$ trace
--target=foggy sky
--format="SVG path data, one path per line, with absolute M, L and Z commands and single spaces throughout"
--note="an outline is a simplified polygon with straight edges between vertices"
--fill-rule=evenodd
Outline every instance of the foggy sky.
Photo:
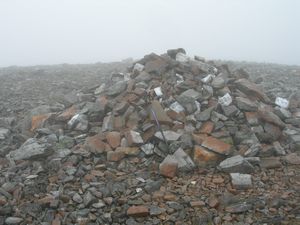
M 121 60 L 128 57 L 139 58 L 151 52 L 162 53 L 171 48 L 184 47 L 189 55 L 199 55 L 209 59 L 241 60 L 290 64 L 300 64 L 300 1 L 296 0 L 183 0 L 61 0 L 0 0 L 0 66 L 72 63 L 83 63 L 104 62 Z

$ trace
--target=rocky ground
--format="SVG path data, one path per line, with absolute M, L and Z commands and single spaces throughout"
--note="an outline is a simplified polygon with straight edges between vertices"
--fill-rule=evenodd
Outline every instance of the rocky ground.
M 85 225 L 104 224 L 288 224 L 300 224 L 300 101 L 298 89 L 300 77 L 300 67 L 268 64 L 204 61 L 201 57 L 189 58 L 183 49 L 178 49 L 161 56 L 150 54 L 132 65 L 129 61 L 105 64 L 44 66 L 19 68 L 20 67 L 0 68 L 0 224 L 39 224 L 48 225 L 71 224 Z M 282 97 L 289 101 L 289 105 L 275 104 L 276 97 Z

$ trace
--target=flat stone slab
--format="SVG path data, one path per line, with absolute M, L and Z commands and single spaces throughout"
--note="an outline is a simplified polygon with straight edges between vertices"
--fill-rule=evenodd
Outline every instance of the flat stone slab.
M 251 176 L 250 174 L 232 173 L 230 173 L 232 185 L 235 189 L 248 189 L 252 187 L 252 183 Z
M 229 173 L 250 173 L 254 172 L 254 167 L 243 157 L 239 155 L 237 155 L 226 159 L 220 163 L 218 167 L 223 171 Z

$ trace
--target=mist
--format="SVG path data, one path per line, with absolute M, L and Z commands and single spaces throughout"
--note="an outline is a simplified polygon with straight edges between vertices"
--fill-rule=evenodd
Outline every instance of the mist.
M 42 64 L 85 63 L 117 61 L 130 57 L 137 59 L 151 52 L 162 53 L 171 48 L 184 47 L 189 55 L 199 55 L 209 59 L 239 60 L 288 64 L 300 64 L 300 12 L 300 2 L 296 0 L 253 0 L 249 1 L 235 0 L 222 1 L 218 0 L 201 1 L 197 0 L 182 1 L 176 0 L 129 0 L 125 1 L 119 0 L 29 0 L 25 1 L 17 0 L 1 0 L 0 5 L 0 67 L 15 65 L 24 66 Z

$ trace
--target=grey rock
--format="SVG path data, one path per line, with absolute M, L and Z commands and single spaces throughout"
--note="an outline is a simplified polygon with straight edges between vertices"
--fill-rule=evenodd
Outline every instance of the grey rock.
M 170 105 L 170 109 L 178 113 L 183 112 L 185 111 L 184 107 L 177 102 L 175 102 Z
M 199 67 L 197 68 L 202 72 L 207 74 L 212 73 L 214 73 L 214 75 L 217 71 L 218 70 L 214 67 L 206 63 L 199 61 L 194 60 L 190 61 L 190 64 L 193 66 Z
M 19 149 L 12 151 L 8 154 L 8 158 L 10 158 L 14 160 L 28 160 L 33 159 L 44 158 L 47 156 L 48 156 L 53 153 L 52 147 L 47 144 L 43 143 L 38 143 L 37 139 L 31 138 L 27 140 Z
M 101 200 L 100 200 L 96 203 L 92 204 L 92 207 L 99 209 L 105 207 L 105 203 Z
M 88 123 L 87 116 L 83 114 L 77 114 L 71 118 L 72 119 L 68 121 L 68 127 L 69 129 L 73 129 L 81 131 L 86 131 L 88 128 Z
M 77 193 L 75 193 L 72 198 L 74 202 L 79 203 L 79 204 L 83 202 L 83 200 L 81 196 Z
M 162 185 L 164 180 L 162 179 L 155 181 L 150 180 L 152 181 L 147 181 L 146 185 L 145 186 L 145 191 L 150 194 L 151 193 L 156 191 L 160 189 L 161 185 Z
M 242 202 L 240 203 L 236 203 L 226 207 L 226 209 L 225 207 L 226 212 L 233 213 L 241 213 L 246 212 L 252 209 L 252 204 L 246 202 Z
M 259 152 L 260 152 L 262 148 L 260 144 L 258 143 L 254 144 L 244 153 L 244 156 L 249 157 L 253 157 L 257 156 Z
M 152 216 L 156 216 L 161 214 L 165 212 L 166 210 L 166 209 L 158 207 L 159 206 L 152 205 L 149 207 L 150 215 Z
M 295 143 L 299 143 L 300 141 L 300 134 L 295 134 L 297 135 L 291 135 L 290 137 L 291 141 Z
M 175 141 L 179 139 L 182 134 L 182 133 L 175 132 L 170 130 L 166 130 L 168 131 L 163 131 L 163 133 L 166 139 L 166 141 Z M 159 138 L 160 140 L 164 141 L 164 139 L 160 131 L 158 131 L 155 133 L 155 137 Z
M 144 68 L 144 65 L 140 64 L 141 63 L 136 63 L 133 68 L 133 72 L 136 72 L 134 71 L 138 72 L 142 72 Z
M 176 159 L 178 163 L 178 167 L 179 171 L 190 171 L 194 169 L 195 167 L 195 165 L 193 161 L 190 157 L 183 149 L 179 148 L 173 155 L 175 159 Z
M 182 134 L 179 140 L 181 141 L 181 147 L 184 149 L 191 148 L 193 147 L 193 143 L 192 136 L 190 134 L 186 133 Z
M 10 130 L 5 128 L 0 128 L 0 141 L 5 139 L 8 138 L 9 134 L 10 134 Z
M 255 103 L 250 100 L 246 98 L 240 97 L 236 97 L 235 99 L 237 106 L 240 110 L 249 111 L 255 111 L 259 108 L 258 107 Z
M 274 110 L 274 112 L 280 119 L 284 120 L 292 117 L 292 115 L 290 111 L 286 109 L 276 106 Z
M 280 161 L 280 158 L 276 157 L 269 157 L 267 158 L 261 158 L 260 168 L 261 167 L 267 169 L 272 169 L 281 167 L 282 165 Z
M 142 81 L 146 82 L 150 81 L 152 77 L 151 76 L 150 74 L 144 71 L 140 73 L 135 79 L 137 82 L 141 82 Z
M 142 151 L 147 155 L 153 155 L 154 151 L 154 147 L 155 147 L 152 143 L 148 143 L 146 144 L 141 146 Z
M 227 106 L 222 106 L 222 109 L 224 113 L 227 117 L 230 117 L 235 115 L 239 112 L 238 108 L 234 105 L 231 105 Z
M 252 187 L 252 183 L 251 176 L 250 174 L 232 173 L 230 173 L 231 179 L 232 184 L 235 189 L 247 189 Z
M 92 205 L 92 204 L 97 202 L 97 199 L 88 191 L 84 194 L 83 198 L 83 202 L 86 208 L 87 207 L 88 207 Z
M 213 88 L 218 89 L 220 89 L 224 87 L 225 85 L 225 80 L 221 77 L 217 76 L 219 77 L 215 77 L 212 82 L 211 84 Z
M 113 116 L 111 115 L 107 115 L 109 116 L 104 117 L 102 126 L 102 130 L 103 132 L 108 131 L 112 131 L 113 129 Z
M 278 141 L 277 141 L 273 143 L 274 150 L 276 155 L 279 156 L 287 155 L 286 154 L 286 153 L 284 149 Z
M 182 48 L 179 48 L 175 49 L 168 49 L 167 52 L 168 56 L 169 56 L 173 59 L 175 59 L 177 54 L 177 53 L 182 52 L 180 53 L 186 54 L 186 51 Z
M 201 97 L 201 93 L 198 92 L 193 89 L 189 89 L 187 90 L 182 93 L 181 92 L 181 96 L 184 96 L 191 97 L 195 100 L 196 100 Z
M 24 220 L 22 218 L 16 217 L 8 217 L 7 219 L 6 217 L 5 223 L 8 225 L 15 225 L 19 224 Z
M 195 114 L 195 116 L 196 120 L 201 121 L 201 122 L 209 120 L 211 116 L 212 110 L 213 112 L 214 107 L 211 107 L 199 113 Z
M 86 110 L 88 115 L 89 121 L 102 121 L 105 115 L 106 105 L 99 102 L 87 102 L 83 110 Z
M 260 162 L 260 157 L 246 157 L 245 160 L 246 160 L 252 165 L 259 165 L 261 161 Z
M 104 92 L 105 90 L 105 84 L 104 83 L 102 84 L 97 88 L 95 89 L 94 94 L 97 95 L 98 95 Z
M 178 52 L 176 55 L 176 61 L 183 63 L 188 63 L 190 61 L 190 57 L 185 54 L 186 53 Z
M 194 98 L 189 96 L 183 95 L 179 95 L 181 96 L 177 96 L 176 99 L 184 108 L 188 114 L 191 114 L 197 111 L 197 105 Z
M 291 125 L 298 127 L 300 126 L 300 118 L 287 118 L 289 119 L 285 119 L 285 122 L 289 124 L 293 124 Z
M 115 96 L 125 91 L 127 87 L 127 82 L 125 81 L 119 81 L 108 88 L 107 93 L 108 96 Z
M 71 149 L 75 144 L 75 140 L 71 137 L 63 135 L 64 136 L 60 136 L 59 139 L 59 143 L 57 144 L 57 148 L 62 149 L 66 148 L 70 148 Z
M 254 172 L 254 167 L 243 157 L 239 155 L 237 155 L 226 159 L 219 164 L 218 168 L 223 171 L 229 173 L 250 173 Z

